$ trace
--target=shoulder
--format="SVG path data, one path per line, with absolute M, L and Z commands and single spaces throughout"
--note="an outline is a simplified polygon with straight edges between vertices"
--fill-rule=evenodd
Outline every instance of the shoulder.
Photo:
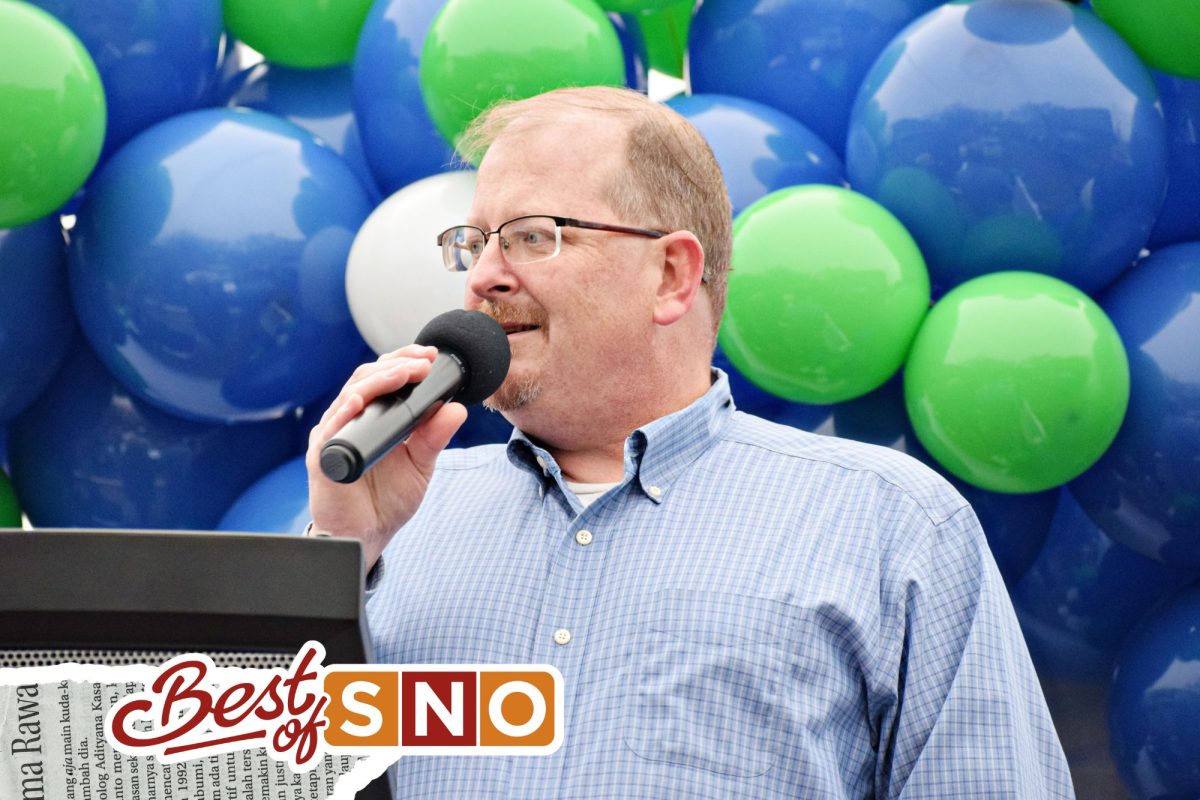
M 436 466 L 437 471 L 459 472 L 494 468 L 500 463 L 507 464 L 506 444 L 490 444 L 464 448 L 447 448 L 439 455 Z

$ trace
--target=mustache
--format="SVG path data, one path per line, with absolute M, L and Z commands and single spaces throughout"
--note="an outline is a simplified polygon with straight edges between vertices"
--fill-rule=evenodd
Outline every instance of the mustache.
M 540 308 L 531 308 L 527 309 L 508 303 L 489 300 L 484 300 L 477 309 L 502 325 L 509 324 L 535 325 L 544 328 L 547 323 L 547 316 L 544 310 Z

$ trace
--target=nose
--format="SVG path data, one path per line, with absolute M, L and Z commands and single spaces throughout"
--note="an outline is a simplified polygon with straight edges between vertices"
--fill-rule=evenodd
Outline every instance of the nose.
M 499 296 L 511 295 L 518 287 L 517 275 L 503 255 L 498 234 L 493 234 L 488 240 L 482 252 L 468 273 L 467 286 L 467 308 L 476 305 L 475 299 L 494 299 Z

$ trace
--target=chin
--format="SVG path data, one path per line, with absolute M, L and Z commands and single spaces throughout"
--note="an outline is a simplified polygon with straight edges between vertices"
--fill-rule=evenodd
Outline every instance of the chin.
M 484 408 L 499 412 L 509 412 L 518 410 L 527 406 L 535 401 L 541 393 L 541 384 L 532 378 L 524 378 L 510 374 L 498 391 L 483 401 Z

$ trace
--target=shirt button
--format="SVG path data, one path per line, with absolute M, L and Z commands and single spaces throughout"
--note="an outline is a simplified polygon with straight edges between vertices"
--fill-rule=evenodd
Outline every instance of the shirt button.
M 546 469 L 546 462 L 542 456 L 537 456 L 536 459 L 537 464 L 544 470 Z
M 575 535 L 575 539 L 579 545 L 587 546 L 593 541 L 593 534 L 589 531 L 585 529 L 580 529 Z
M 571 640 L 572 636 L 569 630 L 565 629 L 558 629 L 554 634 L 554 641 L 559 645 L 567 645 Z
M 648 486 L 648 491 L 651 496 L 658 498 L 662 496 L 663 492 L 659 487 L 655 485 Z

